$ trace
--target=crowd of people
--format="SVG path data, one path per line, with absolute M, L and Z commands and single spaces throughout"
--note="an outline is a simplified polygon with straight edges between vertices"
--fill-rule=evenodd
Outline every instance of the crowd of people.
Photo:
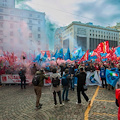
M 73 92 L 75 89 L 75 80 L 77 77 L 77 96 L 78 100 L 76 104 L 80 104 L 81 106 L 81 98 L 80 94 L 82 94 L 86 101 L 90 103 L 90 100 L 88 96 L 86 95 L 84 87 L 86 83 L 86 72 L 89 71 L 89 72 L 100 71 L 100 75 L 102 83 L 102 87 L 104 88 L 104 87 L 109 90 L 111 89 L 114 90 L 114 87 L 108 84 L 106 80 L 106 69 L 109 69 L 114 71 L 116 70 L 120 71 L 120 66 L 119 61 L 112 61 L 114 62 L 109 61 L 102 63 L 104 62 L 91 62 L 93 61 L 81 62 L 79 65 L 77 61 L 73 63 L 64 63 L 53 65 L 47 65 L 43 67 L 38 66 L 35 64 L 31 65 L 33 66 L 29 68 L 30 70 L 30 75 L 31 73 L 34 77 L 37 76 L 39 83 L 38 85 L 34 85 L 34 89 L 36 96 L 36 107 L 37 109 L 41 108 L 42 104 L 40 102 L 42 88 L 44 85 L 44 79 L 48 79 L 50 76 L 52 89 L 53 94 L 54 104 L 56 107 L 57 105 L 56 93 L 58 95 L 59 99 L 60 106 L 64 106 L 63 101 L 69 102 L 67 101 L 71 100 L 69 98 L 69 90 L 70 88 Z M 0 67 L 0 74 L 19 74 L 21 81 L 21 89 L 23 89 L 23 85 L 26 90 L 26 72 L 28 68 L 24 67 L 26 66 L 21 66 L 16 69 L 13 67 L 7 66 L 9 67 Z M 50 73 L 49 72 L 53 73 L 49 76 L 46 73 Z M 61 83 L 60 85 L 60 81 L 61 79 Z M 61 86 L 62 84 L 62 88 L 61 90 Z M 61 92 L 62 89 L 62 94 Z
M 76 62 L 71 64 L 67 63 L 63 63 L 59 65 L 58 64 L 53 66 L 54 65 L 49 66 L 49 65 L 43 68 L 40 69 L 42 70 L 35 69 L 37 70 L 35 74 L 36 75 L 43 76 L 38 80 L 42 81 L 39 85 L 34 88 L 37 97 L 36 104 L 36 108 L 41 108 L 41 105 L 40 100 L 42 87 L 44 86 L 44 82 L 43 82 L 45 78 L 50 77 L 45 74 L 48 72 L 52 72 L 52 74 L 50 75 L 52 91 L 53 93 L 54 102 L 55 108 L 57 105 L 56 94 L 58 94 L 58 95 L 60 106 L 63 106 L 63 103 L 61 102 L 66 101 L 67 103 L 70 99 L 69 98 L 69 91 L 70 89 L 74 91 L 75 90 L 74 81 L 75 83 L 75 78 L 77 78 L 77 96 L 78 100 L 76 104 L 82 105 L 81 104 L 81 98 L 80 94 L 82 94 L 85 99 L 89 104 L 90 102 L 90 100 L 88 96 L 86 95 L 84 87 L 86 83 L 86 76 L 87 76 L 86 72 L 89 71 L 89 72 L 100 71 L 100 75 L 102 83 L 102 87 L 104 88 L 104 87 L 109 90 L 114 90 L 114 87 L 108 84 L 106 80 L 106 69 L 112 70 L 113 71 L 117 70 L 120 71 L 120 64 L 118 63 L 108 61 L 110 62 L 108 62 L 102 63 L 104 62 L 98 63 L 99 62 L 93 63 L 90 61 L 88 62 L 83 62 L 80 64 L 79 64 Z M 60 86 L 60 81 L 61 79 L 61 85 Z M 62 85 L 62 88 L 61 90 L 61 86 Z M 62 94 L 61 92 L 62 91 Z M 40 94 L 37 94 L 38 93 Z

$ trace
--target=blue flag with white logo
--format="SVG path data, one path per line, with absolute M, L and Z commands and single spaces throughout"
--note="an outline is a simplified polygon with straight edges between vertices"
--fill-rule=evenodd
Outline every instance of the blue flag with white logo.
M 107 83 L 113 86 L 114 87 L 119 79 L 119 71 L 113 71 L 106 69 L 106 79 Z

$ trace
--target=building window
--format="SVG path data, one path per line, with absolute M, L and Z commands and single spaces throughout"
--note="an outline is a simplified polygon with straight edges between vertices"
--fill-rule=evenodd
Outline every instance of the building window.
M 94 37 L 94 34 L 93 35 Z
M 13 31 L 10 31 L 10 36 L 13 36 Z
M 40 27 L 38 27 L 38 31 L 40 31 Z
M 40 34 L 38 34 L 38 38 L 40 38 Z
M 38 24 L 40 24 L 40 20 L 39 19 Z
M 91 28 L 90 31 L 91 33 Z
M 10 24 L 10 28 L 13 28 L 13 24 Z
M 3 28 L 3 22 L 0 22 L 0 28 Z
M 29 23 L 32 23 L 32 20 L 29 20 Z
M 29 30 L 32 30 L 32 26 L 29 26 Z
M 93 31 L 94 33 L 94 30 Z
M 0 30 L 0 35 L 3 35 L 3 30 Z
M 40 18 L 40 15 L 38 15 L 38 18 Z
M 32 38 L 32 33 L 29 33 L 29 38 Z
M 29 17 L 32 17 L 32 14 L 29 14 Z
M 0 19 L 3 20 L 3 16 L 0 16 Z
M 41 44 L 39 40 L 38 43 L 39 46 Z
M 3 12 L 3 9 L 0 9 L 0 12 Z

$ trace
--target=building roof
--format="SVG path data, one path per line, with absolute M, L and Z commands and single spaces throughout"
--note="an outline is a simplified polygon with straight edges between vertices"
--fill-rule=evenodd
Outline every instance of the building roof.
M 73 25 L 78 25 L 88 27 L 92 28 L 90 27 L 95 28 L 105 30 L 117 32 L 120 32 L 116 29 L 111 28 L 107 28 L 99 25 L 92 25 L 94 24 L 90 22 L 88 23 L 82 23 L 79 21 L 74 21 L 65 28 L 67 29 Z

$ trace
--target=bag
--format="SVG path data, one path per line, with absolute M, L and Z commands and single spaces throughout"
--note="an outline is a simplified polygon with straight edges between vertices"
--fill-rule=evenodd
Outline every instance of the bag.
M 63 86 L 67 86 L 68 84 L 67 76 L 69 75 L 64 75 L 62 78 L 62 84 Z
M 84 92 L 85 91 L 87 91 L 87 86 L 85 84 L 83 87 Z
M 40 76 L 39 75 L 35 75 L 32 81 L 32 82 L 34 86 L 38 86 L 40 81 Z
M 52 83 L 53 87 L 56 87 L 60 85 L 60 80 L 57 76 L 56 78 L 52 78 Z

